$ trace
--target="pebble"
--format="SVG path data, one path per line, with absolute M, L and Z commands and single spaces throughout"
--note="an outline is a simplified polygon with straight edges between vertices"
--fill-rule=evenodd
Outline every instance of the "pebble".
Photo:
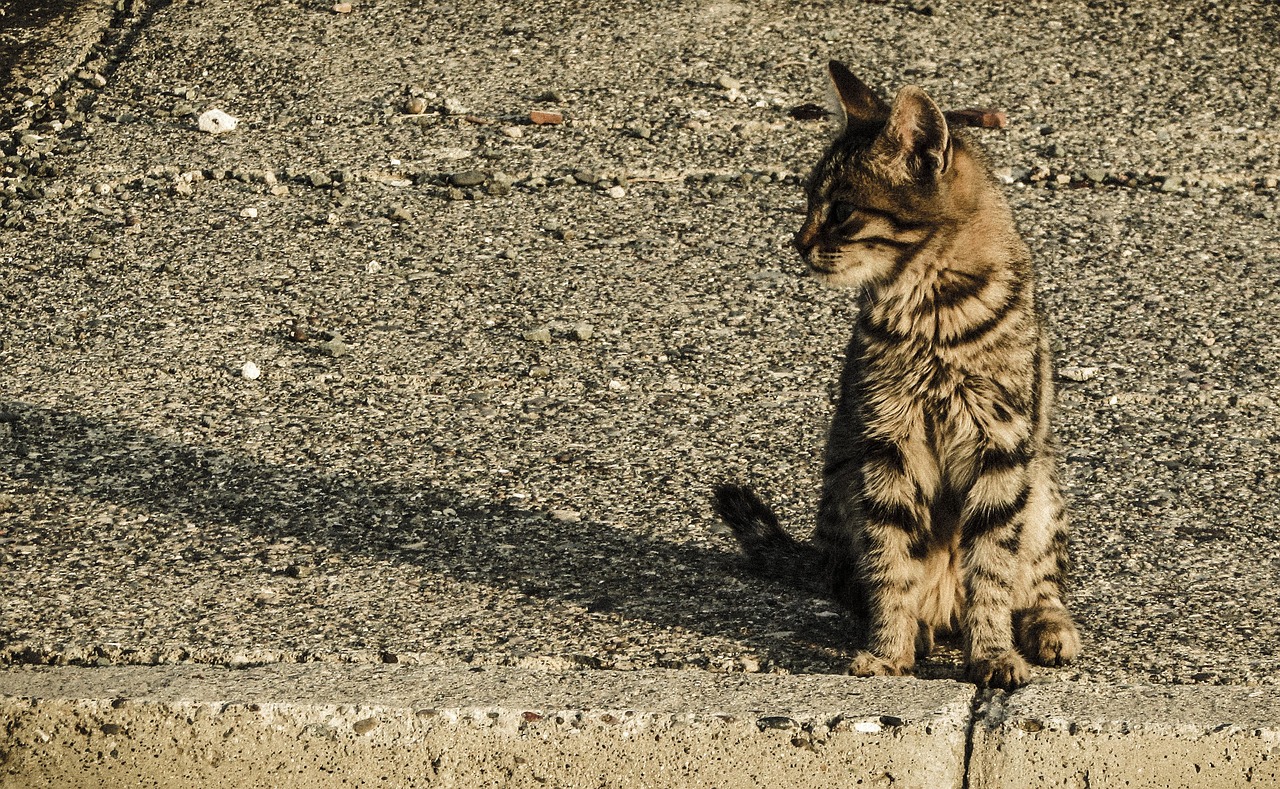
M 413 222 L 413 214 L 407 209 L 400 205 L 392 205 L 388 211 L 387 215 L 393 222 L 408 223 Z
M 1003 111 L 987 108 L 973 107 L 957 110 L 952 110 L 944 113 L 947 121 L 953 125 L 992 129 L 1001 129 L 1007 127 L 1007 116 Z
M 329 340 L 320 344 L 319 348 L 321 352 L 330 357 L 339 357 L 346 356 L 349 352 L 350 348 L 341 338 L 334 336 Z
M 549 515 L 551 519 L 559 522 L 570 523 L 581 522 L 581 512 L 571 509 L 557 509 L 550 511 Z
M 592 325 L 586 322 L 577 322 L 571 329 L 571 334 L 574 339 L 582 341 L 588 340 L 593 336 L 594 332 Z
M 258 212 L 257 208 L 251 207 L 241 209 L 240 216 L 246 218 L 254 219 L 258 217 Z
M 1099 367 L 1085 367 L 1067 366 L 1059 369 L 1059 375 L 1062 377 L 1072 381 L 1081 382 L 1087 381 L 1095 377 L 1099 371 Z
M 743 83 L 739 80 L 726 74 L 721 74 L 716 79 L 716 85 L 726 90 L 740 90 Z
M 498 196 L 510 194 L 514 180 L 511 176 L 501 172 L 495 172 L 489 180 L 487 191 L 492 195 Z
M 428 106 L 426 100 L 420 97 L 411 97 L 406 103 L 405 109 L 408 114 L 413 115 L 420 115 L 426 112 Z
M 524 135 L 523 129 L 518 126 L 506 126 L 501 129 L 501 133 L 506 137 L 515 139 L 522 138 Z
M 483 184 L 487 179 L 485 173 L 479 170 L 469 170 L 452 174 L 449 179 L 451 184 L 456 187 L 473 187 Z
M 757 719 L 756 724 L 761 731 L 770 730 L 785 730 L 799 728 L 799 724 L 794 719 L 784 716 L 767 716 Z
M 198 123 L 200 130 L 212 134 L 220 134 L 232 131 L 238 126 L 238 120 L 232 116 L 218 109 L 211 109 L 199 116 Z
M 332 12 L 340 14 L 349 14 L 352 10 L 352 4 L 349 2 L 337 2 L 332 7 Z
M 443 100 L 443 106 L 446 113 L 452 115 L 463 115 L 467 114 L 467 110 L 461 102 L 454 98 L 450 97 Z
M 624 187 L 615 185 L 607 190 L 607 194 L 611 197 L 617 199 L 625 197 L 627 193 Z
M 257 380 L 261 375 L 261 371 L 258 365 L 251 361 L 244 363 L 240 370 L 241 377 L 248 380 Z
M 788 112 L 789 117 L 802 121 L 810 121 L 823 120 L 831 114 L 830 110 L 823 106 L 812 103 L 805 103 L 791 108 Z M 698 123 L 695 121 L 690 121 L 686 125 Z
M 532 342 L 551 343 L 552 339 L 551 333 L 549 328 L 544 326 L 523 333 L 523 339 Z
M 636 121 L 631 121 L 624 125 L 624 131 L 631 136 L 641 139 L 650 139 L 652 135 L 652 130 L 650 126 L 642 122 Z
M 534 110 L 529 113 L 529 120 L 532 124 L 539 125 L 555 125 L 562 124 L 564 119 L 562 113 L 556 111 L 540 110 Z

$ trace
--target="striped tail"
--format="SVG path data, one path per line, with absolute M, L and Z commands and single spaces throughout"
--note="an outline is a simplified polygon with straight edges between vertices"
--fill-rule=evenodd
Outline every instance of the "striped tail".
M 716 486 L 714 493 L 714 509 L 721 519 L 731 528 L 753 572 L 771 578 L 788 582 L 824 595 L 830 593 L 823 582 L 823 555 L 813 543 L 797 541 L 782 529 L 772 509 L 749 487 L 729 484 Z

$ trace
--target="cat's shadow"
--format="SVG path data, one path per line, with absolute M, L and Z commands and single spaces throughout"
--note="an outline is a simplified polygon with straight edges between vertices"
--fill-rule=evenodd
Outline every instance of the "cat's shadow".
M 75 496 L 194 523 L 232 523 L 249 535 L 311 543 L 333 557 L 361 555 L 515 591 L 532 598 L 580 606 L 627 629 L 626 619 L 742 644 L 745 661 L 731 660 L 727 668 L 802 673 L 842 673 L 864 638 L 860 621 L 805 594 L 751 576 L 725 536 L 721 550 L 672 542 L 588 519 L 557 521 L 539 513 L 497 504 L 466 508 L 455 491 L 412 484 L 367 482 L 315 468 L 267 465 L 233 453 L 185 443 L 65 410 L 10 401 L 1 405 L 0 455 L 21 456 L 14 482 L 49 497 L 73 490 Z M 954 665 L 942 647 L 918 668 L 921 676 L 954 676 Z M 725 668 L 724 662 L 703 666 L 680 659 L 653 658 L 650 666 Z M 610 668 L 643 667 L 612 665 L 608 657 L 587 656 L 581 664 Z M 398 621 L 385 621 L 386 632 L 401 635 Z M 501 537 L 493 535 L 494 524 L 501 524 Z M 554 637 L 545 648 L 555 653 Z

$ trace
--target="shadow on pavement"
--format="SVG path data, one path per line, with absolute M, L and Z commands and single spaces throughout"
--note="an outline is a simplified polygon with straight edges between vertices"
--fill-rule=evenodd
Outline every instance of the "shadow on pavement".
M 13 67 L 31 60 L 29 55 L 32 50 L 43 45 L 49 36 L 41 31 L 55 30 L 79 7 L 86 4 L 87 0 L 0 0 L 0 93 L 11 87 Z
M 68 411 L 9 401 L 0 410 L 0 454 L 17 460 L 9 474 L 16 491 L 41 492 L 46 499 L 86 498 L 148 513 L 159 523 L 231 524 L 238 534 L 305 541 L 340 554 L 363 554 L 454 578 L 514 590 L 529 597 L 574 604 L 626 620 L 637 620 L 749 644 L 758 657 L 789 668 L 820 664 L 836 672 L 861 638 L 854 621 L 844 616 L 799 624 L 788 619 L 787 597 L 799 597 L 795 590 L 778 589 L 776 611 L 758 611 L 734 603 L 743 592 L 729 579 L 744 572 L 738 558 L 673 543 L 587 520 L 564 522 L 504 505 L 464 508 L 454 490 L 371 483 L 314 468 L 264 465 L 223 451 L 184 444 Z M 217 563 L 219 555 L 183 555 L 180 561 Z M 707 596 L 718 596 L 726 604 L 706 609 Z M 388 631 L 398 628 L 397 622 L 385 621 Z M 501 523 L 501 538 L 490 533 Z M 794 633 L 777 639 L 776 630 Z M 597 663 L 587 655 L 581 665 Z M 757 637 L 772 630 L 774 638 Z

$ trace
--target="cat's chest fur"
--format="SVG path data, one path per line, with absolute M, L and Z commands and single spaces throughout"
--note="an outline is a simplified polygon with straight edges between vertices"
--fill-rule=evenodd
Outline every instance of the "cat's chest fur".
M 998 350 L 983 344 L 951 344 L 942 339 L 963 335 L 966 328 L 989 317 L 985 310 L 970 310 L 977 315 L 954 316 L 948 304 L 939 305 L 931 293 L 918 295 L 928 284 L 904 287 L 908 296 L 889 299 L 864 298 L 849 350 L 841 396 L 852 400 L 842 411 L 857 413 L 859 428 L 899 439 L 919 441 L 941 467 L 950 464 L 972 465 L 972 457 L 984 443 L 1009 444 L 1028 431 L 1035 404 L 1038 326 L 1019 315 L 1009 335 L 1000 339 Z

